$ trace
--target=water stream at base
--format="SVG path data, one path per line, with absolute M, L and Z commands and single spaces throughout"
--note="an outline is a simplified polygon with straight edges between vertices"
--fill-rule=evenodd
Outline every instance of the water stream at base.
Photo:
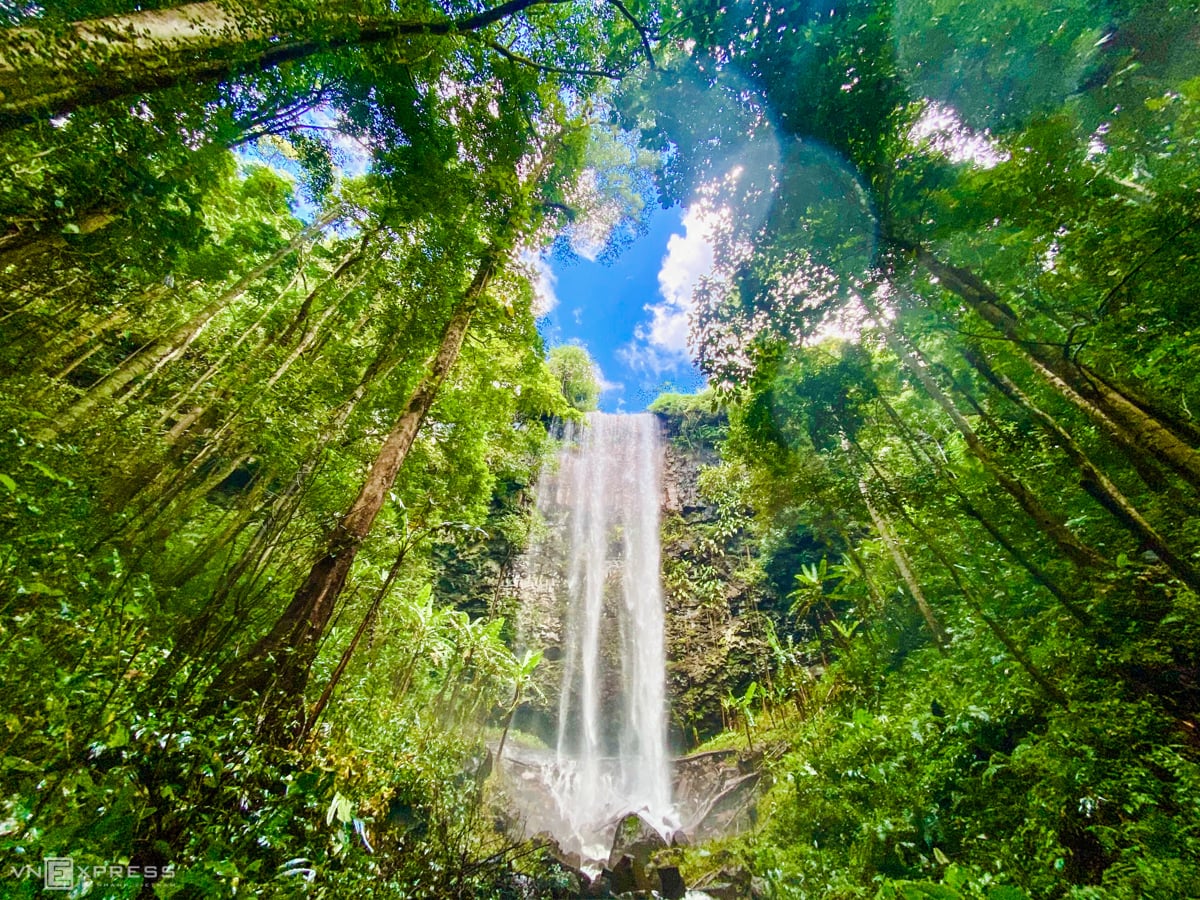
M 592 862 L 607 860 L 616 822 L 631 811 L 668 836 L 677 827 L 671 797 L 671 774 L 667 751 L 663 604 L 660 577 L 659 514 L 662 456 L 657 420 L 649 414 L 615 415 L 592 413 L 582 429 L 568 426 L 556 466 L 545 471 L 538 483 L 538 506 L 552 533 L 534 543 L 526 558 L 528 567 L 555 595 L 554 606 L 563 611 L 561 687 L 558 702 L 557 745 L 552 755 L 513 749 L 512 762 L 523 770 L 530 789 L 513 791 L 530 833 L 549 831 L 564 849 Z

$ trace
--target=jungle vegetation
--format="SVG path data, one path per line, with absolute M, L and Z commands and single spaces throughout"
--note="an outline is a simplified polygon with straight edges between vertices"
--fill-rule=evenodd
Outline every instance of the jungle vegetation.
M 34 896 L 41 882 L 9 874 L 46 856 L 136 867 L 153 877 L 89 880 L 89 896 L 504 897 L 553 877 L 542 852 L 496 831 L 483 798 L 491 762 L 484 744 L 529 673 L 492 587 L 461 573 L 473 557 L 510 561 L 532 528 L 527 489 L 551 445 L 550 423 L 595 407 L 598 390 L 585 353 L 543 348 L 527 256 L 584 234 L 619 252 L 652 202 L 704 210 L 716 263 L 693 297 L 692 346 L 710 388 L 657 406 L 721 455 L 701 484 L 722 514 L 712 538 L 754 544 L 743 564 L 785 599 L 764 613 L 772 654 L 766 678 L 730 702 L 732 738 L 768 749 L 772 783 L 750 834 L 686 856 L 685 875 L 736 863 L 768 897 L 1184 898 L 1200 883 L 1200 519 L 1200 175 L 1200 6 L 1187 0 L 711 2 L 631 0 L 145 2 L 73 0 L 0 9 L 0 497 L 0 884 L 5 895 Z

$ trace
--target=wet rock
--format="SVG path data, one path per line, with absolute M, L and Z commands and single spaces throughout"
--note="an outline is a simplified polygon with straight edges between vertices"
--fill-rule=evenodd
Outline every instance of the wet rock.
M 612 896 L 612 890 L 611 873 L 606 870 L 594 876 L 596 877 L 585 883 L 582 896 L 589 898 L 604 898 Z
M 609 859 L 609 864 L 612 868 L 622 856 L 628 856 L 648 862 L 651 854 L 667 847 L 667 842 L 656 828 L 635 812 L 623 817 L 617 826 Z
M 762 750 L 755 750 L 747 753 L 740 754 L 737 761 L 738 770 L 743 774 L 752 772 L 756 772 L 762 769 L 763 765 L 764 754 Z
M 603 874 L 607 875 L 612 892 L 616 894 L 630 893 L 638 889 L 634 871 L 634 862 L 631 856 L 622 856 L 611 870 L 606 870 Z
M 714 543 L 707 528 L 719 519 L 719 511 L 699 493 L 700 473 L 707 466 L 720 462 L 714 446 L 670 441 L 665 448 L 663 471 L 663 538 L 662 553 L 665 594 L 665 639 L 668 652 L 668 686 L 673 734 L 678 746 L 699 742 L 723 730 L 722 700 L 730 694 L 742 695 L 751 681 L 761 677 L 761 661 L 770 651 L 762 636 L 762 625 L 755 616 L 743 616 L 744 611 L 773 608 L 780 599 L 772 595 L 770 586 L 746 581 L 741 574 L 747 555 L 758 551 L 741 532 Z M 722 599 L 695 584 L 690 575 L 701 569 L 713 572 L 715 581 L 721 585 Z M 668 435 L 678 425 L 664 419 Z
M 664 866 L 657 869 L 657 875 L 660 883 L 659 892 L 661 896 L 667 900 L 679 900 L 685 896 L 687 889 L 684 881 L 677 866 Z
M 752 878 L 747 870 L 740 868 L 726 868 L 721 870 L 713 881 L 701 889 L 714 900 L 747 900 L 752 896 L 751 887 Z
M 658 889 L 658 883 L 649 865 L 652 855 L 658 851 L 667 848 L 667 842 L 659 832 L 639 815 L 630 814 L 622 818 L 617 827 L 609 860 L 609 867 L 615 871 L 620 863 L 628 858 L 633 875 L 636 890 L 649 891 Z
M 546 830 L 535 835 L 532 840 L 544 848 L 550 857 L 557 861 L 561 866 L 577 873 L 581 871 L 583 864 L 583 859 L 577 851 L 565 851 L 554 836 Z
M 760 751 L 752 761 L 737 750 L 698 753 L 675 760 L 673 794 L 682 829 L 690 840 L 699 842 L 740 832 L 750 827 L 762 777 L 763 756 Z

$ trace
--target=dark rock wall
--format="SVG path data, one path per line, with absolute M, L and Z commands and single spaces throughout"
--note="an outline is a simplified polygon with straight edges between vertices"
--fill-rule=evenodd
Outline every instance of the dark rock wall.
M 720 732 L 723 727 L 722 701 L 732 693 L 741 695 L 752 681 L 767 679 L 768 649 L 760 607 L 774 605 L 769 586 L 751 583 L 748 564 L 758 553 L 753 540 L 739 529 L 731 533 L 721 520 L 721 510 L 700 490 L 700 473 L 705 467 L 718 465 L 721 459 L 712 443 L 684 435 L 669 416 L 661 416 L 666 447 L 663 471 L 662 546 L 668 685 L 672 742 L 678 753 Z

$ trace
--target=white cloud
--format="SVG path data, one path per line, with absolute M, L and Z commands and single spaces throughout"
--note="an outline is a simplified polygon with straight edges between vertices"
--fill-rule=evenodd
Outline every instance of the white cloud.
M 600 390 L 601 394 L 613 392 L 623 393 L 626 387 L 624 382 L 615 382 L 607 380 L 597 365 L 595 372 Z
M 658 275 L 660 301 L 644 306 L 650 317 L 649 321 L 637 327 L 632 341 L 617 350 L 617 356 L 628 367 L 644 375 L 657 378 L 676 369 L 688 360 L 689 319 L 693 308 L 693 291 L 700 280 L 711 272 L 714 262 L 713 237 L 726 218 L 706 204 L 700 203 L 687 208 L 682 219 L 684 233 L 670 235 Z
M 711 271 L 714 261 L 712 239 L 715 219 L 703 205 L 696 205 L 686 209 L 682 222 L 686 233 L 670 235 L 658 277 L 659 291 L 663 301 L 646 306 L 652 317 L 644 337 L 653 347 L 681 356 L 687 355 L 688 318 L 693 306 L 692 293 L 699 280 Z
M 631 370 L 650 379 L 659 379 L 665 374 L 673 371 L 687 358 L 678 354 L 667 352 L 650 345 L 640 337 L 618 348 L 615 352 L 616 357 Z
M 533 307 L 533 313 L 536 319 L 546 315 L 557 307 L 559 300 L 556 293 L 557 277 L 551 266 L 549 259 L 544 254 L 538 254 L 525 250 L 519 256 L 519 265 L 524 268 L 524 273 L 532 283 L 535 296 Z

